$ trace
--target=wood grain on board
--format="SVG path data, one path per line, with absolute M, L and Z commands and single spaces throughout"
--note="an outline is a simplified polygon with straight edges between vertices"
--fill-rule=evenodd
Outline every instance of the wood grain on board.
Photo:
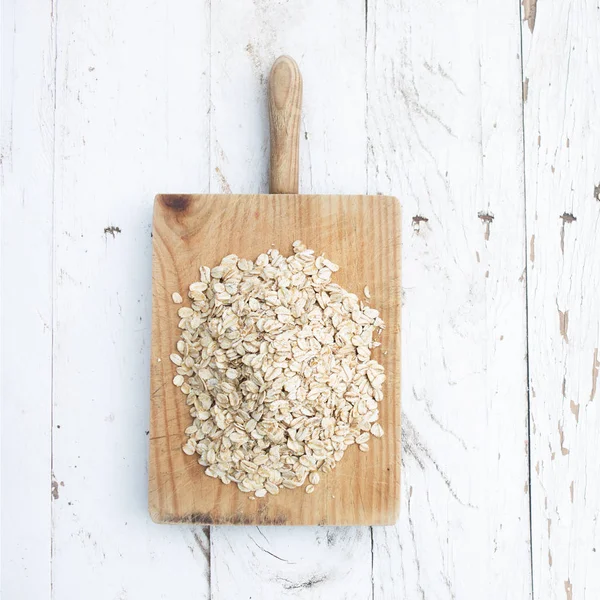
M 292 193 L 297 194 L 299 185 L 299 129 L 301 118 L 302 90 L 302 78 L 297 64 L 291 57 L 281 56 L 274 62 L 269 78 L 269 103 L 270 147 L 269 190 L 271 194 Z
M 158 522 L 303 525 L 314 524 L 390 524 L 396 521 L 399 505 L 400 389 L 400 209 L 397 199 L 382 196 L 222 195 L 191 196 L 181 195 L 163 195 L 156 198 L 153 231 L 153 308 L 151 378 L 150 472 L 149 501 L 151 516 Z M 198 279 L 198 268 L 202 265 L 214 266 L 230 252 L 253 259 L 268 248 L 275 247 L 285 254 L 291 253 L 291 243 L 299 238 L 318 253 L 323 252 L 342 267 L 333 280 L 360 296 L 365 285 L 370 286 L 371 305 L 379 310 L 387 326 L 381 337 L 382 346 L 373 353 L 384 366 L 387 374 L 380 420 L 385 432 L 384 437 L 371 443 L 367 454 L 352 446 L 333 472 L 325 475 L 313 494 L 307 495 L 302 489 L 281 491 L 279 495 L 253 500 L 234 485 L 227 486 L 207 476 L 196 460 L 180 451 L 185 439 L 184 431 L 191 421 L 184 396 L 172 383 L 175 368 L 169 359 L 179 337 L 177 309 L 170 296 L 176 290 L 185 295 L 189 284 Z

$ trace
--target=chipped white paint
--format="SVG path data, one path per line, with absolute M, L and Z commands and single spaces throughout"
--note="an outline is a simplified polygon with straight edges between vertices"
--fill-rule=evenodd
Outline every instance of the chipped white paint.
M 150 273 L 152 197 L 156 192 L 207 189 L 209 171 L 203 157 L 206 153 L 208 97 L 208 36 L 207 3 L 191 1 L 177 7 L 166 0 L 83 4 L 58 2 L 57 34 L 54 237 L 55 271 L 54 312 L 53 465 L 55 478 L 65 483 L 53 505 L 53 592 L 55 598 L 164 598 L 185 595 L 193 588 L 198 598 L 208 597 L 208 547 L 204 530 L 186 527 L 159 527 L 151 522 L 147 510 L 147 470 L 151 277 Z
M 388 0 L 275 3 L 245 0 L 77 3 L 4 0 L 2 4 L 2 251 L 1 595 L 8 598 L 169 598 L 195 590 L 196 598 L 291 598 L 424 599 L 531 598 L 532 580 L 535 599 L 591 599 L 600 596 L 597 456 L 600 353 L 599 263 L 600 183 L 597 110 L 599 17 L 596 6 L 557 2 L 493 3 L 399 3 Z M 268 141 L 265 79 L 274 58 L 283 51 L 296 57 L 305 77 L 300 186 L 303 192 L 392 193 L 404 204 L 404 410 L 403 507 L 397 528 L 215 528 L 209 529 L 152 525 L 146 511 L 151 204 L 155 192 L 266 192 Z M 530 555 L 527 426 L 526 284 L 528 288 L 533 541 Z M 524 46 L 525 166 L 522 146 L 521 34 Z M 35 450 L 14 455 L 27 439 Z
M 530 248 L 528 267 L 529 343 L 530 364 L 533 564 L 535 598 L 573 600 L 600 598 L 600 490 L 598 441 L 600 437 L 600 395 L 598 389 L 600 334 L 600 157 L 599 117 L 600 71 L 600 12 L 596 3 L 565 3 L 554 0 L 538 3 L 534 30 L 524 29 L 524 77 L 529 78 L 527 102 L 524 107 L 527 174 L 527 230 Z
M 403 501 L 398 528 L 374 528 L 374 599 L 403 598 L 445 599 L 496 598 L 526 599 L 530 597 L 525 308 L 525 258 L 521 100 L 520 29 L 514 4 L 457 2 L 435 5 L 411 2 L 398 11 L 392 2 L 375 2 L 368 20 L 368 77 L 369 193 L 396 193 L 402 199 L 404 210 L 403 253 L 404 318 L 403 323 Z
M 207 533 L 198 528 L 157 527 L 147 514 L 147 455 L 150 292 L 150 226 L 152 199 L 154 192 L 208 188 L 208 168 L 204 163 L 208 102 L 208 25 L 204 3 L 192 2 L 177 10 L 166 0 L 157 2 L 62 3 L 58 8 L 39 2 L 4 2 L 2 84 L 3 211 L 2 228 L 2 450 L 2 598 L 164 598 L 184 595 L 193 587 L 198 598 L 209 597 Z M 193 63 L 181 62 L 182 54 L 195 56 Z M 56 77 L 56 109 L 52 91 Z M 52 60 L 55 41 L 58 61 Z

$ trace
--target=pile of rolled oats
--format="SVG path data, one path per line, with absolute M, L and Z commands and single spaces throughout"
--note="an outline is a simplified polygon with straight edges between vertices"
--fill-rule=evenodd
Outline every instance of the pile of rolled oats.
M 292 489 L 303 485 L 308 480 L 305 491 L 310 494 L 320 479 L 319 471 L 330 472 L 350 445 L 358 444 L 360 450 L 368 452 L 370 436 L 382 437 L 378 406 L 383 397 L 384 367 L 371 358 L 371 349 L 380 345 L 373 339 L 385 326 L 377 310 L 364 305 L 356 296 L 330 281 L 338 266 L 297 241 L 293 243 L 294 254 L 286 258 L 273 248 L 253 261 L 229 255 L 216 268 L 200 267 L 200 281 L 191 284 L 188 295 L 192 305 L 179 307 L 181 336 L 171 360 L 178 367 L 173 382 L 186 396 L 193 422 L 185 431 L 188 439 L 182 450 L 189 455 L 196 455 L 206 474 L 228 484 L 234 481 L 242 492 L 253 492 L 256 497 L 279 493 L 281 487 Z M 175 291 L 173 301 L 179 305 L 184 299 Z

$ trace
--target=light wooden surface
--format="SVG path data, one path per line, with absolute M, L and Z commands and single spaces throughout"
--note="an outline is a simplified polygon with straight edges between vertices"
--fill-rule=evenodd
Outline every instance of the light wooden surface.
M 599 588 L 597 440 L 600 433 L 595 348 L 599 346 L 597 231 L 600 208 L 598 157 L 599 21 L 595 4 L 566 1 L 414 3 L 328 0 L 280 3 L 244 0 L 76 3 L 2 0 L 1 211 L 1 581 L 2 597 L 46 599 L 166 598 L 191 593 L 198 598 L 481 599 L 596 600 Z M 403 199 L 403 375 L 404 457 L 400 521 L 396 527 L 207 527 L 153 525 L 147 513 L 147 446 L 150 351 L 151 211 L 155 191 L 256 193 L 268 191 L 269 154 L 266 81 L 274 59 L 285 52 L 298 60 L 305 82 L 300 138 L 300 188 L 305 193 L 391 193 Z M 528 389 L 532 408 L 528 437 Z
M 153 322 L 152 329 L 149 505 L 152 518 L 159 522 L 183 522 L 207 524 L 321 525 L 395 524 L 398 515 L 400 482 L 400 204 L 395 198 L 380 196 L 309 196 L 281 195 L 215 195 L 209 196 L 161 195 L 155 201 L 153 236 Z M 333 472 L 325 475 L 313 494 L 306 494 L 303 488 L 281 491 L 279 495 L 257 499 L 207 476 L 195 459 L 184 454 L 180 448 L 186 440 L 184 429 L 192 422 L 183 394 L 171 383 L 176 371 L 169 358 L 180 336 L 178 310 L 171 297 L 174 290 L 184 294 L 191 283 L 198 280 L 198 270 L 201 265 L 216 266 L 224 256 L 232 253 L 253 259 L 273 246 L 288 256 L 297 238 L 319 253 L 327 249 L 326 256 L 341 266 L 333 280 L 362 298 L 364 285 L 368 285 L 371 292 L 369 304 L 379 310 L 387 326 L 380 339 L 382 346 L 373 351 L 373 357 L 385 367 L 386 375 L 380 421 L 385 433 L 382 439 L 373 439 L 368 454 L 351 447 Z
M 274 63 L 269 76 L 269 93 L 270 153 L 269 180 L 269 191 L 273 194 L 298 194 L 299 164 L 299 129 L 301 117 L 302 91 L 302 78 L 296 62 L 290 57 L 281 56 Z

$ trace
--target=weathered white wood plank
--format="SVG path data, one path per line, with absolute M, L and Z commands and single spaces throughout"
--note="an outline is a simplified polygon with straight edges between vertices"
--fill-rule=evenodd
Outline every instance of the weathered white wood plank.
M 524 28 L 525 123 L 527 224 L 529 250 L 528 273 L 529 339 L 531 407 L 531 433 L 534 596 L 540 599 L 582 600 L 600 598 L 600 489 L 598 447 L 600 424 L 598 372 L 600 368 L 600 165 L 599 108 L 600 98 L 600 14 L 597 4 L 553 1 L 540 3 Z
M 366 184 L 365 73 L 364 60 L 365 21 L 363 5 L 334 0 L 325 3 L 315 0 L 294 4 L 227 0 L 212 6 L 211 51 L 211 192 L 253 193 L 268 192 L 269 129 L 267 99 L 267 80 L 272 63 L 280 54 L 289 54 L 298 62 L 304 81 L 300 150 L 300 193 L 361 193 Z
M 59 484 L 54 505 L 54 598 L 170 598 L 193 594 L 196 599 L 209 597 L 209 548 L 205 529 L 157 526 L 150 521 L 147 510 L 147 442 L 149 406 L 149 361 L 151 297 L 151 212 L 155 192 L 208 191 L 208 2 L 171 3 L 167 0 L 122 2 L 110 0 L 102 3 L 60 3 L 58 29 L 55 241 L 56 271 L 54 354 L 54 474 Z
M 315 0 L 294 4 L 244 1 L 212 3 L 211 120 L 211 192 L 257 193 L 267 191 L 269 134 L 266 92 L 267 79 L 273 61 L 281 54 L 289 54 L 298 62 L 304 81 L 303 119 L 301 124 L 300 189 L 303 193 L 361 193 L 366 186 L 365 78 L 364 63 L 365 17 L 363 3 L 347 3 L 340 0 L 325 3 Z M 325 597 L 366 599 L 371 597 L 371 538 L 369 529 L 301 528 L 228 528 L 212 528 L 212 598 L 320 598 Z
M 371 598 L 371 533 L 369 527 L 236 527 L 211 527 L 212 545 L 212 599 L 217 600 L 233 598 L 246 599 L 252 598 L 306 599 L 338 598 L 364 600 Z
M 51 425 L 52 283 L 52 216 L 54 109 L 54 10 L 51 2 L 4 0 L 0 8 L 1 30 L 1 126 L 0 174 L 1 192 L 0 241 L 1 362 L 0 383 L 1 413 L 1 535 L 0 594 L 1 598 L 51 598 Z M 32 450 L 23 450 L 29 444 L 33 444 Z
M 367 71 L 368 82 L 369 193 L 397 194 L 404 206 L 403 259 L 404 312 L 403 317 L 403 501 L 398 528 L 374 528 L 374 597 L 383 600 L 398 598 L 448 599 L 495 598 L 525 599 L 530 597 L 525 296 L 525 260 L 519 16 L 517 3 L 472 2 L 432 3 L 399 3 L 381 0 L 368 3 Z

